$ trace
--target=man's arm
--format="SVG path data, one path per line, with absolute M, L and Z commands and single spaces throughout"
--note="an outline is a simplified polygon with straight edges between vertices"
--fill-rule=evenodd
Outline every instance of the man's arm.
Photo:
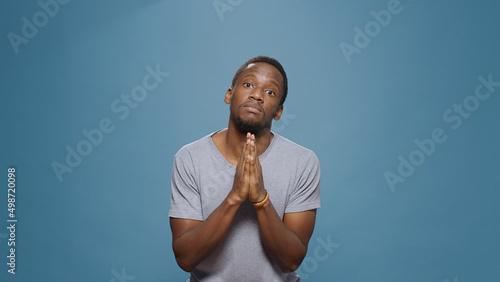
M 260 231 L 263 241 L 266 247 L 271 250 L 273 254 L 279 262 L 282 271 L 287 272 L 295 271 L 299 267 L 307 252 L 307 246 L 314 229 L 316 214 L 316 210 L 310 210 L 302 212 L 285 214 L 282 222 L 272 204 L 273 203 L 269 202 L 264 206 L 257 209 L 257 213 Z
M 201 221 L 177 218 L 171 218 L 170 223 L 172 234 L 173 249 L 177 263 L 185 271 L 190 272 L 201 260 L 201 259 L 217 246 L 224 237 L 228 230 L 239 205 L 233 204 L 226 198 L 207 218 L 205 221 Z
M 302 212 L 284 214 L 282 222 L 270 200 L 263 206 L 256 207 L 257 216 L 262 240 L 267 248 L 271 251 L 275 258 L 279 261 L 282 271 L 287 272 L 295 271 L 299 267 L 307 252 L 307 246 L 314 229 L 316 214 L 316 209 Z M 249 197 L 256 199 L 261 199 L 265 197 L 265 192 L 261 166 L 257 156 L 255 143 L 251 141 L 250 179 L 250 186 Z
M 219 244 L 226 234 L 239 207 L 248 197 L 249 185 L 249 153 L 250 146 L 248 141 L 244 146 L 237 165 L 232 189 L 222 203 L 203 221 L 175 218 L 171 218 L 170 222 L 172 233 L 172 244 L 177 263 L 184 270 L 189 272 L 211 251 Z

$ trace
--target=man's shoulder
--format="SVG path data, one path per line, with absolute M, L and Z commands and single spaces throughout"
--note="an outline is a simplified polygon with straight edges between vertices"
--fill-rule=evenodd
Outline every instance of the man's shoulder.
M 273 150 L 276 157 L 277 155 L 282 162 L 290 163 L 288 164 L 295 163 L 301 166 L 306 166 L 310 165 L 315 166 L 319 166 L 319 160 L 314 151 L 310 149 L 298 144 L 291 140 L 275 133 L 276 138 L 276 143 Z
M 175 156 L 183 158 L 184 157 L 188 157 L 194 154 L 194 155 L 198 155 L 199 153 L 206 152 L 209 150 L 209 142 L 212 134 L 214 133 L 210 133 L 197 140 L 187 144 L 180 148 L 178 152 L 177 152 Z
M 282 136 L 275 133 L 274 133 L 277 138 L 277 144 L 276 149 L 282 153 L 283 153 L 288 156 L 294 157 L 298 157 L 302 159 L 305 158 L 310 158 L 317 159 L 317 157 L 313 150 L 312 150 L 301 145 Z

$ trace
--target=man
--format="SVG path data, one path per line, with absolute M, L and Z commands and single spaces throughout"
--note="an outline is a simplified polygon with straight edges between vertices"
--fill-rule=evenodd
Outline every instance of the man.
M 231 107 L 228 128 L 216 132 L 183 147 L 175 156 L 172 177 L 172 193 L 169 217 L 172 231 L 173 249 L 177 262 L 182 269 L 191 273 L 190 281 L 301 281 L 295 272 L 306 255 L 308 243 L 314 229 L 316 209 L 320 207 L 319 187 L 320 183 L 319 161 L 312 151 L 298 145 L 271 131 L 272 120 L 279 120 L 287 93 L 287 76 L 280 63 L 272 58 L 260 56 L 251 59 L 241 66 L 234 76 L 231 87 L 227 90 L 224 100 Z

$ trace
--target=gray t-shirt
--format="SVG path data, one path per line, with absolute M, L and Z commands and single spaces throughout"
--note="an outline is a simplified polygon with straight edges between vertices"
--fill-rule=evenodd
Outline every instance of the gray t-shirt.
M 213 142 L 210 134 L 181 148 L 174 158 L 172 177 L 172 190 L 169 217 L 204 221 L 220 204 L 228 194 L 232 187 L 236 167 L 226 161 Z M 301 281 L 295 272 L 283 273 L 276 261 L 266 254 L 260 235 L 255 209 L 248 199 L 240 206 L 226 235 L 219 245 L 196 266 L 191 273 L 190 281 Z M 274 137 L 268 148 L 259 158 L 261 164 L 265 188 L 268 192 L 271 201 L 281 219 L 285 213 L 293 213 L 320 208 L 320 168 L 319 161 L 314 152 L 295 143 L 273 132 Z

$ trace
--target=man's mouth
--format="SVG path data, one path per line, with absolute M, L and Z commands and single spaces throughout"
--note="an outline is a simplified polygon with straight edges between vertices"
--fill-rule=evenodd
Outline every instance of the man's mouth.
M 258 104 L 254 103 L 248 103 L 243 106 L 243 107 L 249 111 L 255 113 L 260 113 L 261 111 L 261 109 Z

